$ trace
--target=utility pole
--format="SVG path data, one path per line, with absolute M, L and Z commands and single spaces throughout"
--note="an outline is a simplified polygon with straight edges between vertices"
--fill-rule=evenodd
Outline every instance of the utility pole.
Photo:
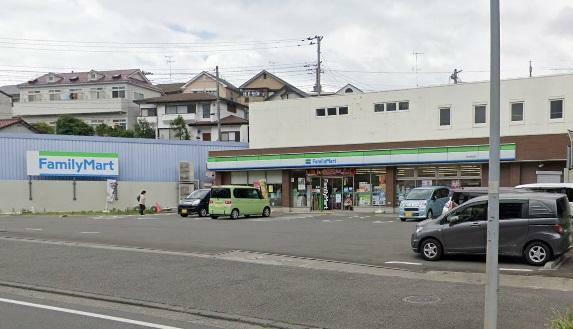
M 488 179 L 487 240 L 486 273 L 486 278 L 484 314 L 484 329 L 497 329 L 498 310 L 499 274 L 498 262 L 499 232 L 499 195 L 500 173 L 500 13 L 499 0 L 490 0 L 490 120 L 489 153 L 489 175 Z
M 217 64 L 216 69 L 216 97 L 217 117 L 217 126 L 218 132 L 217 136 L 217 141 L 221 141 L 221 121 L 220 100 L 220 94 L 219 69 Z
M 529 60 L 529 77 L 532 77 L 532 70 L 533 70 L 532 66 L 532 62 L 533 61 Z
M 418 56 L 423 54 L 422 52 L 418 52 L 414 51 L 413 50 L 412 55 L 415 56 L 415 65 L 414 69 L 416 81 L 416 87 L 419 87 L 418 80 L 418 74 L 419 70 L 418 65 Z
M 172 63 L 176 62 L 172 59 L 174 57 L 171 55 L 167 55 L 163 57 L 167 58 L 166 59 L 166 61 L 169 65 L 169 74 L 170 82 L 172 82 Z
M 321 47 L 321 42 L 324 36 L 320 36 L 316 35 L 313 37 L 308 37 L 307 40 L 310 40 L 310 45 L 316 44 L 317 46 L 317 54 L 316 75 L 316 84 L 314 88 L 314 91 L 320 96 L 322 92 L 321 81 Z M 312 41 L 312 40 L 316 40 L 316 42 Z

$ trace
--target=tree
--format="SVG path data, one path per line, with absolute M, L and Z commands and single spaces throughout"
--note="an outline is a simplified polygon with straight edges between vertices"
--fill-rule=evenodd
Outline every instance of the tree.
M 55 128 L 52 126 L 44 122 L 39 122 L 41 123 L 36 123 L 31 125 L 41 134 L 54 134 L 55 132 Z
M 108 125 L 104 123 L 97 125 L 95 129 L 95 133 L 97 136 L 108 137 L 113 137 L 134 138 L 136 133 L 132 130 L 128 130 L 118 126 L 113 127 Z
M 135 137 L 140 138 L 148 138 L 153 139 L 156 137 L 155 132 L 155 130 L 148 121 L 144 120 L 138 120 L 135 126 L 134 133 Z
M 56 134 L 65 135 L 94 136 L 94 129 L 89 125 L 83 121 L 74 117 L 67 115 L 63 115 L 58 118 L 56 125 Z
M 104 123 L 100 123 L 102 124 L 97 125 L 95 129 L 95 133 L 97 136 L 108 137 L 112 135 L 113 128 L 110 126 Z
M 179 115 L 179 116 L 170 123 L 170 128 L 175 130 L 175 134 L 174 132 L 175 137 L 181 140 L 189 140 L 190 136 L 189 132 L 187 128 L 187 124 L 183 118 L 183 117 Z

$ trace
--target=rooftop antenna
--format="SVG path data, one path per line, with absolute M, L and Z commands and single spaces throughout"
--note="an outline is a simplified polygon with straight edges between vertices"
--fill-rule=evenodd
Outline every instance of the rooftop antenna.
M 172 81 L 172 63 L 173 63 L 176 61 L 172 59 L 173 57 L 173 55 L 165 55 L 166 61 L 169 65 L 169 78 L 171 83 Z
M 419 87 L 418 78 L 419 67 L 418 66 L 418 56 L 423 54 L 424 53 L 420 52 L 413 51 L 412 54 L 415 58 L 415 64 L 414 69 L 416 80 L 416 87 Z

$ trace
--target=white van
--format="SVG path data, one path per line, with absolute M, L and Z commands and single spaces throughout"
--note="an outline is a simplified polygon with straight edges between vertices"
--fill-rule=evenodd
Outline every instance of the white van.
M 573 183 L 534 183 L 532 184 L 525 184 L 517 186 L 516 185 L 516 189 L 523 189 L 533 191 L 564 194 L 567 196 L 570 206 L 573 207 Z

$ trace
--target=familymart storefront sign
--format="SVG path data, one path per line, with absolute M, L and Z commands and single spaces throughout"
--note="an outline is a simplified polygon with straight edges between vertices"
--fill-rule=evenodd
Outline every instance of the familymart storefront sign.
M 118 155 L 114 153 L 89 153 L 69 152 L 47 151 L 27 151 L 27 174 L 30 176 L 65 176 L 88 177 L 117 177 L 119 174 L 119 166 Z
M 209 170 L 219 170 L 272 169 L 307 168 L 351 167 L 410 164 L 441 163 L 487 162 L 489 154 L 489 145 L 472 145 L 470 146 L 457 146 L 378 150 L 338 152 L 329 152 L 319 153 L 315 152 L 291 154 L 282 154 L 235 156 L 209 157 L 207 166 Z M 502 144 L 500 149 L 502 161 L 516 160 L 516 144 Z

